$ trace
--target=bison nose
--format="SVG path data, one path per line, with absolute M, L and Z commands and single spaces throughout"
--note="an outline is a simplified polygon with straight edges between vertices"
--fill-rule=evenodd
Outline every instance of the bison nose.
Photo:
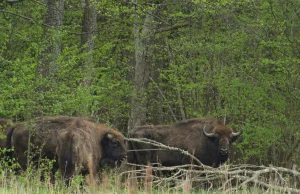
M 220 150 L 220 154 L 223 155 L 227 155 L 228 153 L 228 149 L 221 148 Z

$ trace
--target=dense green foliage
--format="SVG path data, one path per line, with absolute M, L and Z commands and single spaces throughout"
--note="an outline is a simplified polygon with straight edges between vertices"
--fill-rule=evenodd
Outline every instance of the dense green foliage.
M 141 1 L 136 5 L 127 1 L 101 1 L 97 2 L 98 16 L 94 50 L 87 53 L 80 52 L 80 39 L 81 21 L 83 16 L 80 1 L 66 1 L 62 29 L 53 29 L 52 39 L 61 39 L 62 49 L 57 61 L 59 65 L 53 73 L 46 77 L 41 76 L 36 68 L 40 64 L 49 39 L 44 37 L 43 32 L 46 27 L 42 22 L 47 9 L 43 4 L 47 1 L 41 0 L 39 5 L 36 1 L 24 1 L 10 5 L 4 2 L 0 3 L 0 117 L 21 120 L 47 115 L 81 115 L 90 116 L 102 122 L 108 122 L 126 133 L 130 112 L 131 98 L 134 93 L 133 76 L 135 57 L 134 52 L 135 47 L 133 27 L 137 25 L 143 26 L 143 19 L 147 11 L 159 6 L 162 11 L 155 13 L 155 20 L 158 24 L 153 42 L 152 61 L 150 76 L 151 80 L 147 89 L 148 100 L 147 107 L 147 122 L 155 124 L 168 124 L 185 118 L 200 117 L 216 117 L 224 119 L 236 128 L 243 127 L 244 131 L 243 140 L 236 144 L 239 149 L 237 156 L 240 160 L 249 162 L 290 166 L 294 162 L 300 162 L 300 134 L 299 130 L 300 106 L 300 28 L 299 0 L 288 0 L 238 1 L 232 0 L 210 1 L 198 0 L 162 1 L 161 5 L 155 1 Z M 88 87 L 84 83 L 87 75 L 80 63 L 87 56 L 93 57 L 92 82 Z M 141 19 L 138 23 L 133 14 L 138 14 Z

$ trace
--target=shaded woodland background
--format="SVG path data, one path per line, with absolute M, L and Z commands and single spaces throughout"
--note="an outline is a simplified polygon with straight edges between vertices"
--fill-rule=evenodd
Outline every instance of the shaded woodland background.
M 145 124 L 170 124 L 183 119 L 197 117 L 217 117 L 238 130 L 241 126 L 244 130 L 243 137 L 235 145 L 234 162 L 284 166 L 290 168 L 300 163 L 300 65 L 300 0 L 211 0 L 131 0 L 73 0 L 31 0 L 12 3 L 2 0 L 0 6 L 0 117 L 20 121 L 47 115 L 73 115 L 88 116 L 113 126 L 126 134 L 134 126 Z

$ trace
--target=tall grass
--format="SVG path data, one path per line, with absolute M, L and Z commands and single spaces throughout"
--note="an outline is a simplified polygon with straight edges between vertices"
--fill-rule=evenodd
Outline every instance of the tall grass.
M 190 173 L 180 175 L 181 178 L 173 179 L 169 179 L 163 176 L 159 177 L 154 170 L 155 168 L 146 165 L 145 168 L 139 171 L 137 170 L 127 170 L 125 174 L 123 169 L 108 169 L 101 172 L 99 177 L 93 181 L 90 176 L 77 176 L 73 178 L 69 187 L 66 186 L 64 181 L 62 181 L 61 176 L 59 172 L 56 173 L 54 185 L 51 181 L 50 169 L 42 168 L 36 169 L 32 167 L 23 172 L 14 173 L 15 169 L 11 169 L 7 167 L 0 169 L 0 194 L 63 194 L 67 193 L 90 194 L 108 194 L 112 193 L 117 194 L 150 194 L 178 194 L 201 193 L 278 193 L 291 193 L 288 189 L 284 190 L 276 190 L 271 187 L 268 189 L 262 187 L 257 184 L 250 183 L 239 187 L 237 187 L 238 181 L 229 181 L 233 180 L 231 176 L 216 174 L 217 179 L 213 180 L 218 182 L 207 181 L 206 183 L 201 182 L 200 184 L 195 181 L 195 177 Z M 275 187 L 277 181 L 282 179 L 280 173 L 274 176 L 266 177 L 263 178 L 268 179 L 268 183 L 272 183 Z M 228 173 L 230 170 L 225 168 L 221 170 L 227 170 Z
M 101 176 L 101 181 L 99 181 L 95 184 L 89 184 L 88 176 L 86 177 L 78 176 L 73 179 L 71 184 L 68 188 L 65 184 L 61 179 L 59 173 L 57 173 L 55 182 L 53 185 L 51 182 L 50 176 L 46 175 L 42 181 L 41 179 L 42 173 L 38 170 L 31 169 L 17 174 L 12 173 L 10 170 L 1 170 L 0 194 L 5 194 L 63 194 L 67 193 L 90 194 L 106 194 L 110 193 L 119 194 L 126 194 L 124 193 L 132 194 L 136 193 L 141 194 L 145 193 L 160 194 L 182 194 L 192 193 L 185 179 L 182 185 L 182 189 L 173 189 L 166 185 L 162 185 L 158 187 L 154 188 L 152 186 L 150 174 L 147 178 L 147 182 L 142 183 L 133 177 L 119 177 L 116 173 L 112 171 L 108 173 L 104 171 Z M 192 192 L 195 193 L 206 193 L 203 191 Z M 146 173 L 150 173 L 149 169 Z

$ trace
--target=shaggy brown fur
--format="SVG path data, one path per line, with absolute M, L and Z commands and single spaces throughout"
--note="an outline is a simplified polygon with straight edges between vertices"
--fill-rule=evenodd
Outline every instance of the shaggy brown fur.
M 236 136 L 233 136 L 232 128 L 225 125 L 219 120 L 210 118 L 205 118 L 201 119 L 198 118 L 194 119 L 185 120 L 173 125 L 143 126 L 136 127 L 129 135 L 134 138 L 146 138 L 151 139 L 172 147 L 176 147 L 187 151 L 201 161 L 203 164 L 216 167 L 223 163 L 228 159 L 229 149 L 231 145 L 231 142 L 235 141 L 240 134 Z M 144 164 L 160 162 L 163 166 L 172 166 L 192 163 L 191 159 L 187 156 L 175 151 L 158 150 L 156 151 L 137 151 L 129 152 L 128 157 L 128 161 L 132 163 Z M 147 144 L 128 142 L 128 150 L 157 149 L 159 148 Z M 205 127 L 207 133 L 214 133 L 213 137 L 208 137 L 204 135 L 203 128 Z
M 93 122 L 81 119 L 77 119 L 73 121 L 71 125 L 64 129 L 59 132 L 58 139 L 57 150 L 59 165 L 60 170 L 67 184 L 69 184 L 70 178 L 81 173 L 85 174 L 89 173 L 91 177 L 91 181 L 96 176 L 100 166 L 99 165 L 102 158 L 108 158 L 113 160 L 118 161 L 124 158 L 126 154 L 125 146 L 124 141 L 124 136 L 120 133 L 113 129 L 103 124 L 97 124 Z
M 23 170 L 25 170 L 30 162 L 37 162 L 41 158 L 47 158 L 51 160 L 56 159 L 56 155 L 57 135 L 59 131 L 69 126 L 77 117 L 60 116 L 62 117 L 41 117 L 34 120 L 17 124 L 10 129 L 7 136 L 6 143 L 6 147 L 10 148 L 14 147 L 14 151 L 11 155 L 16 158 L 16 160 L 20 165 Z M 54 162 L 53 170 L 53 174 L 58 168 L 58 164 Z M 91 120 L 88 118 L 80 118 L 86 120 Z M 30 158 L 27 157 L 30 156 Z

